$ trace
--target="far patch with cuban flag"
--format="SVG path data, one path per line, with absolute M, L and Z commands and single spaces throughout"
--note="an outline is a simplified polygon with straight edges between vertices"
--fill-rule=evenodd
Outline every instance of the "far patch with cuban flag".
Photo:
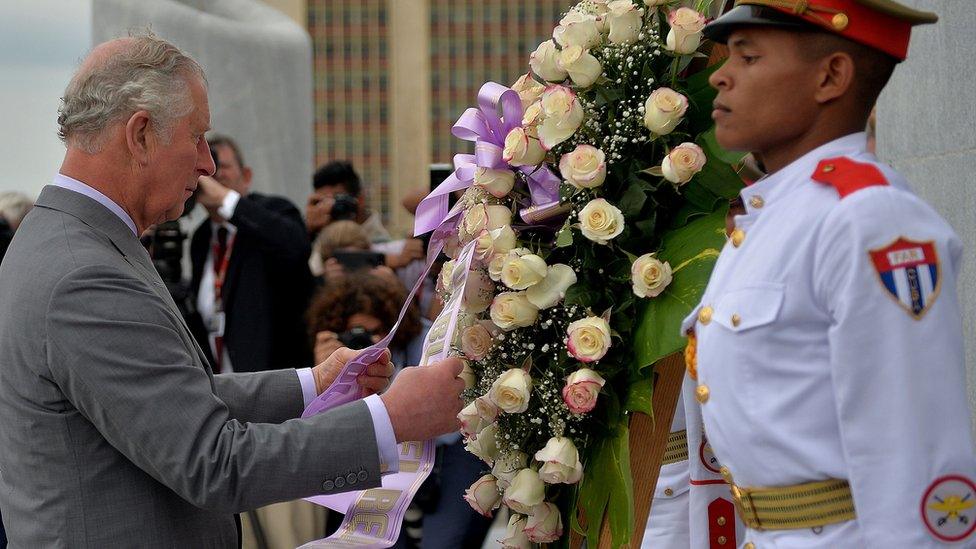
M 892 243 L 880 249 L 870 250 L 870 256 L 884 288 L 891 297 L 916 319 L 921 319 L 934 302 L 938 295 L 941 281 L 940 266 L 934 241 L 920 242 L 911 240 L 904 237 L 900 237 Z

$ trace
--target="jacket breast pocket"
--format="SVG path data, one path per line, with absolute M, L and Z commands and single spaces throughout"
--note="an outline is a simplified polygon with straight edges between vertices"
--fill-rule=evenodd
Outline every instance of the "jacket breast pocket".
M 758 283 L 726 292 L 717 302 L 713 315 L 713 320 L 718 324 L 735 333 L 744 332 L 773 323 L 778 317 L 782 308 L 784 299 L 784 285 L 780 283 Z

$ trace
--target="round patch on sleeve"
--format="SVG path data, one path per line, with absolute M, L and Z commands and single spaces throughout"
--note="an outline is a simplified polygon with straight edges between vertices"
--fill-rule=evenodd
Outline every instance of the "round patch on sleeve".
M 946 542 L 954 542 L 962 540 L 971 535 L 976 528 L 976 485 L 968 478 L 957 475 L 948 475 L 935 480 L 928 488 L 923 496 L 920 509 L 923 521 L 928 530 L 936 539 Z
M 701 444 L 699 448 L 699 455 L 701 462 L 706 469 L 716 474 L 719 474 L 721 469 L 718 461 L 713 452 L 711 447 L 703 433 Z

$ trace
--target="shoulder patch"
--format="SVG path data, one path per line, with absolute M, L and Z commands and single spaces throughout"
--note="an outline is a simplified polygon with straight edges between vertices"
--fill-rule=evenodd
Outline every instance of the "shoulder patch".
M 845 157 L 838 157 L 821 160 L 811 178 L 815 181 L 833 186 L 842 198 L 864 188 L 875 186 L 885 186 L 889 184 L 882 172 L 872 164 L 857 162 Z
M 959 475 L 948 475 L 935 480 L 928 487 L 921 501 L 920 509 L 923 523 L 933 537 L 940 541 L 950 543 L 960 541 L 970 536 L 976 528 L 976 485 L 969 478 Z

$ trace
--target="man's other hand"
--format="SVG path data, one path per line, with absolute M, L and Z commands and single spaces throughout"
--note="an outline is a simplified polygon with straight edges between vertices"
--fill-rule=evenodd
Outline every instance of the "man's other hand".
M 426 440 L 436 436 L 458 430 L 459 425 L 457 416 L 463 405 L 459 395 L 466 385 L 458 376 L 462 370 L 462 360 L 455 358 L 450 358 L 425 367 L 416 367 L 404 368 L 386 393 L 381 396 L 391 420 L 397 442 Z
M 309 198 L 306 205 L 306 224 L 309 232 L 314 234 L 318 232 L 331 222 L 331 211 L 335 201 L 333 197 L 316 191 Z
M 386 349 L 377 361 L 368 365 L 362 374 L 357 378 L 357 383 L 362 387 L 362 396 L 368 396 L 385 390 L 390 384 L 390 380 L 394 372 L 394 366 L 391 361 L 390 352 Z M 344 347 L 339 347 L 324 361 L 315 366 L 312 370 L 316 385 L 316 390 L 319 395 L 333 383 L 344 366 L 359 354 L 362 350 L 354 350 Z
M 424 242 L 419 239 L 407 239 L 404 244 L 402 251 L 397 254 L 386 254 L 386 265 L 393 269 L 398 269 L 404 267 L 414 260 L 422 260 L 426 257 L 426 252 L 424 248 Z
M 209 212 L 214 213 L 222 204 L 224 199 L 230 191 L 215 179 L 209 176 L 200 176 L 198 179 L 197 202 L 206 208 Z

